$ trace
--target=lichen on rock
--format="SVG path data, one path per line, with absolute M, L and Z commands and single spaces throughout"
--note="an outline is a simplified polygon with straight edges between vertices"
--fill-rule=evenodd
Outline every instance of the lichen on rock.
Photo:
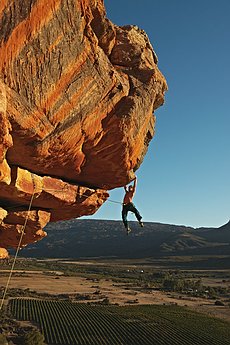
M 1 205 L 8 215 L 0 223 L 0 247 L 15 247 L 23 218 L 33 217 L 23 240 L 23 245 L 33 242 L 43 237 L 42 229 L 48 221 L 56 221 L 93 214 L 108 198 L 108 190 L 123 186 L 132 180 L 146 153 L 148 145 L 154 134 L 155 119 L 154 112 L 163 102 L 167 84 L 157 65 L 158 60 L 146 34 L 136 26 L 117 27 L 107 18 L 102 0 L 19 0 L 16 7 L 14 1 L 5 1 L 0 8 L 1 31 L 0 36 L 0 195 Z M 32 194 L 34 198 L 30 216 L 27 212 Z

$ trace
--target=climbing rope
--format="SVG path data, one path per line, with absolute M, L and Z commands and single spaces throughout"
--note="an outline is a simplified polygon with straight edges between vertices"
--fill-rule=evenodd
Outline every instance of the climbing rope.
M 35 195 L 35 190 L 36 186 L 34 178 L 34 176 L 32 173 L 33 191 L 31 197 L 24 224 L 22 229 L 21 234 L 17 248 L 12 265 L 10 271 L 9 275 L 4 291 L 0 307 L 0 312 L 2 308 L 3 307 L 6 296 L 14 269 L 18 255 L 19 251 L 20 250 L 22 241 L 25 231 L 29 216 L 29 212 L 31 211 L 32 206 Z M 66 187 L 63 188 L 59 190 L 55 189 L 46 189 L 42 190 L 45 191 L 65 192 Z M 124 203 L 110 199 L 106 199 L 105 201 L 109 201 L 109 202 L 118 204 L 122 205 Z M 77 192 L 76 195 L 84 196 L 88 198 L 91 195 L 84 194 Z M 21 206 L 23 205 L 19 204 L 14 206 L 6 208 L 9 209 L 16 208 Z
M 107 201 L 118 204 L 123 205 L 123 203 L 118 201 L 115 201 L 111 199 L 109 199 L 105 200 Z
M 61 189 L 44 189 L 40 192 L 56 192 L 65 193 L 65 190 L 69 187 L 64 187 Z M 24 206 L 20 203 L 10 206 L 2 206 L 7 210 L 11 210 L 16 209 Z M 110 199 L 106 199 L 104 200 L 113 203 L 122 205 L 124 203 Z M 76 191 L 76 195 L 84 196 L 88 198 L 89 197 L 93 194 L 89 195 L 83 193 L 77 192 Z M 40 197 L 38 196 L 40 195 L 36 196 L 34 197 L 36 198 Z
M 6 295 L 10 282 L 13 272 L 16 261 L 21 245 L 27 223 L 28 222 L 29 212 L 31 209 L 34 197 L 35 192 L 35 188 L 33 188 L 33 192 L 31 197 L 28 209 L 24 224 L 22 229 L 21 234 L 17 248 L 14 258 L 11 268 L 10 272 L 3 295 L 0 307 L 0 312 L 3 306 Z M 34 186 L 34 182 L 33 180 L 33 184 Z
M 36 187 L 33 174 L 32 173 L 33 189 L 33 193 L 32 193 L 29 205 L 27 212 L 27 216 L 26 216 L 24 224 L 22 229 L 21 234 L 17 248 L 12 265 L 10 271 L 10 272 L 4 291 L 0 307 L 0 312 L 2 308 L 6 297 L 7 292 L 11 279 L 14 269 L 18 255 L 19 251 L 20 250 L 22 241 L 25 231 L 29 216 L 29 211 L 31 211 L 32 206 L 35 195 L 35 187 Z M 64 192 L 64 189 L 67 187 L 64 187 L 64 188 L 60 190 L 50 189 L 44 189 L 44 191 L 49 191 Z M 110 201 L 109 202 L 118 204 L 122 205 L 124 203 L 110 199 L 106 199 L 106 201 Z M 79 193 L 76 193 L 76 195 L 80 195 L 82 196 L 89 197 L 90 195 L 83 194 Z M 16 208 L 17 206 L 13 206 L 12 208 Z M 19 206 L 22 206 L 20 205 L 22 204 L 18 205 Z M 11 207 L 7 208 L 10 209 L 10 208 Z
M 59 190 L 53 189 L 45 189 L 42 191 L 51 191 L 62 192 L 68 187 L 63 187 L 63 188 Z M 122 204 L 124 203 L 110 199 L 106 199 L 105 201 L 108 201 L 114 203 L 123 205 Z M 92 195 L 87 195 L 83 193 L 82 194 L 78 192 L 77 191 L 76 195 L 85 196 L 85 197 L 89 197 Z

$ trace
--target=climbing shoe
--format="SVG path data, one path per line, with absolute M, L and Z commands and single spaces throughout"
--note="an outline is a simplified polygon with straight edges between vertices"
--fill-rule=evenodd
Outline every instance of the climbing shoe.
M 143 227 L 144 227 L 144 225 L 142 221 L 139 221 L 140 226 Z
M 129 227 L 127 227 L 126 230 L 127 235 L 131 232 L 131 228 Z

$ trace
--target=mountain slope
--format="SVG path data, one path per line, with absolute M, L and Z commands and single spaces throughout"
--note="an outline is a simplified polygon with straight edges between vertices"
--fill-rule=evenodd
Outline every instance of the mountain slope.
M 196 229 L 189 227 L 156 223 L 145 223 L 144 228 L 140 228 L 137 222 L 130 222 L 133 232 L 127 236 L 121 221 L 89 220 L 81 220 L 77 219 L 68 221 L 49 224 L 46 228 L 48 235 L 44 240 L 35 244 L 32 244 L 23 250 L 23 256 L 40 257 L 75 258 L 86 257 L 108 257 L 131 258 L 140 258 L 167 255 L 229 255 L 230 251 L 230 236 L 229 223 L 219 228 L 202 228 Z

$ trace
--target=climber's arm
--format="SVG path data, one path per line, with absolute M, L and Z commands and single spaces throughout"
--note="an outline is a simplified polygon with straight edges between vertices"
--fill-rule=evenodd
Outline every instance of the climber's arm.
M 134 190 L 134 194 L 135 193 L 137 184 L 137 177 L 135 177 L 133 186 Z

